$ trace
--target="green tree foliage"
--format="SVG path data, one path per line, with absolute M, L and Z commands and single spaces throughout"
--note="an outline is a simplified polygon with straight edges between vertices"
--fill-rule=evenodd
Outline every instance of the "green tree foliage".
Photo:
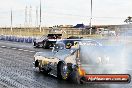
M 131 24 L 132 22 L 132 17 L 131 16 L 127 17 L 127 20 L 126 18 L 124 22 L 129 23 L 127 24 Z

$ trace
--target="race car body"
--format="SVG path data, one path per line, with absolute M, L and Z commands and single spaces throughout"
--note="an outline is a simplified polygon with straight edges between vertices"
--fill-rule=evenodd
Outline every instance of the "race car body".
M 110 58 L 107 53 L 107 52 L 102 49 L 102 45 L 99 43 L 93 40 L 87 40 L 86 38 L 86 40 L 74 41 L 75 45 L 70 48 L 71 49 L 66 49 L 64 43 L 58 42 L 53 49 L 53 51 L 49 53 L 47 53 L 39 52 L 34 55 L 34 61 L 35 67 L 38 67 L 40 71 L 42 71 L 58 77 L 60 79 L 70 80 L 73 82 L 78 83 L 82 83 L 86 81 L 85 76 L 87 74 L 105 74 L 106 72 L 107 66 L 103 66 L 103 64 L 108 64 L 110 59 Z M 111 47 L 107 49 L 109 50 L 111 49 Z M 102 71 L 100 70 L 103 69 Z M 108 48 L 104 48 L 106 49 Z
M 81 81 L 79 80 L 83 79 L 83 77 L 85 73 L 81 68 L 80 65 L 81 61 L 80 57 L 80 53 L 79 44 L 74 45 L 71 49 L 67 49 L 65 48 L 65 44 L 62 42 L 58 42 L 60 43 L 56 44 L 52 51 L 52 52 L 45 53 L 43 52 L 37 52 L 34 56 L 34 61 L 35 67 L 38 67 L 40 71 L 42 71 L 46 73 L 52 74 L 52 75 L 56 76 L 61 79 L 69 79 L 74 81 L 72 82 L 75 82 L 80 83 Z M 91 43 L 94 41 L 88 40 L 89 42 L 87 43 Z M 73 42 L 77 42 L 79 41 L 75 41 Z
M 62 34 L 49 34 L 46 36 L 42 36 L 41 38 L 34 40 L 33 45 L 36 47 L 42 47 L 46 49 L 47 49 L 54 46 L 54 45 L 58 39 L 61 39 Z

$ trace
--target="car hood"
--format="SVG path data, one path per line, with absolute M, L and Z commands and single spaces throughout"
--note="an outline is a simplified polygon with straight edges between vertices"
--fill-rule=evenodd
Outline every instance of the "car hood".
M 73 51 L 74 50 L 66 49 L 62 49 L 64 50 L 60 50 L 57 52 L 38 52 L 33 56 L 37 57 L 35 56 L 40 56 L 48 58 L 57 58 L 61 60 L 63 60 L 67 57 L 70 56 Z

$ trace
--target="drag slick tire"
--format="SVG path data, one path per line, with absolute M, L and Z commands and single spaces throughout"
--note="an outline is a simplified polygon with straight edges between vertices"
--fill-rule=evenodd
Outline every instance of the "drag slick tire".
M 79 75 L 78 71 L 72 71 L 69 75 L 68 80 L 73 83 L 78 84 L 83 84 L 82 80 L 81 82 L 81 77 Z
M 44 42 L 42 47 L 45 49 L 49 49 L 50 48 L 47 41 Z
M 57 75 L 58 79 L 62 79 L 67 80 L 76 84 L 83 84 L 82 80 L 81 82 L 81 76 L 80 78 L 79 73 L 77 69 L 78 68 L 72 69 L 72 64 L 70 63 L 66 65 L 65 66 L 64 62 L 59 62 L 57 66 Z
M 83 81 L 81 81 L 82 77 L 80 75 L 78 70 L 78 66 L 75 65 L 74 68 L 72 65 L 72 64 L 69 66 L 70 72 L 68 76 L 68 80 L 73 83 L 78 84 L 83 84 Z

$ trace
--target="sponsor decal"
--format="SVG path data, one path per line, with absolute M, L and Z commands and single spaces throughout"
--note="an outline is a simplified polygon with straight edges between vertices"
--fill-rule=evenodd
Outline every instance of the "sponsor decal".
M 130 83 L 131 81 L 131 76 L 128 74 L 89 74 L 85 75 L 85 77 L 87 82 L 96 83 Z

